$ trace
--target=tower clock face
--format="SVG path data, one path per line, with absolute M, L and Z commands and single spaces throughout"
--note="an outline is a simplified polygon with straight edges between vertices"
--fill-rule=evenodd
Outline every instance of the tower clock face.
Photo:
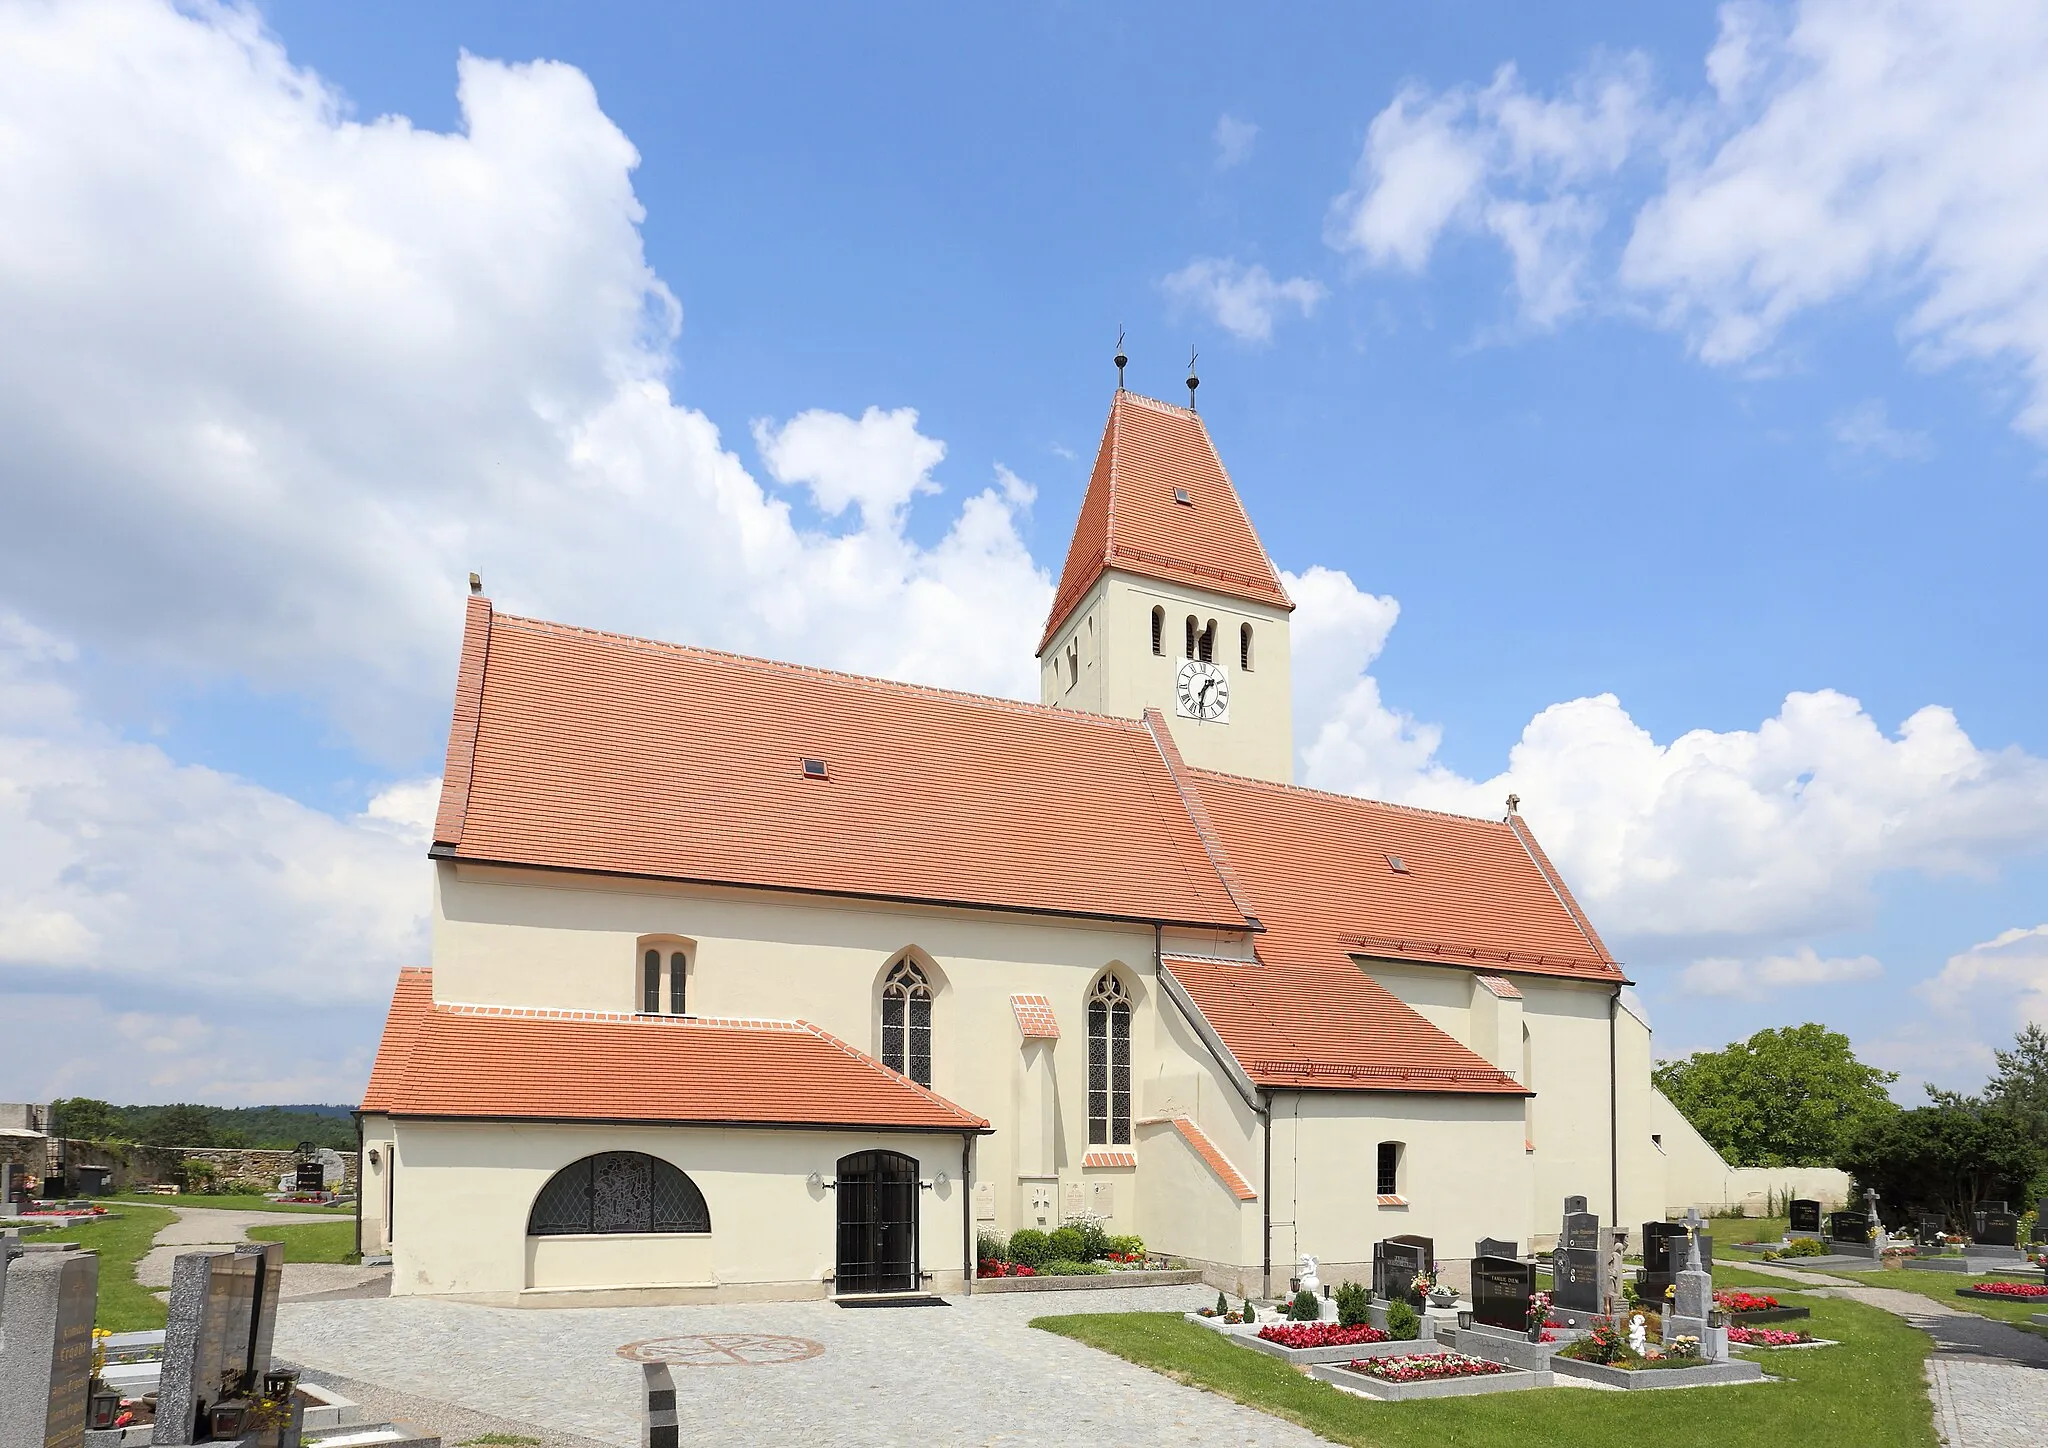
M 1177 712 L 1181 717 L 1213 722 L 1227 722 L 1229 715 L 1229 680 L 1224 670 L 1214 663 L 1195 660 L 1182 662 L 1177 672 L 1176 691 Z

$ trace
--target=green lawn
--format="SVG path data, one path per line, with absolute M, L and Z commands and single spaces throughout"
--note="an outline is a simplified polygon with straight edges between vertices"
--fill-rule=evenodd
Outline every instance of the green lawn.
M 2048 1313 L 2048 1299 L 2009 1302 L 1958 1296 L 1957 1289 L 1980 1281 L 1999 1280 L 2041 1282 L 2039 1269 L 1989 1276 L 1903 1270 L 1836 1274 L 1866 1285 L 1915 1292 L 1953 1308 L 2006 1322 L 2048 1335 L 2048 1329 L 2035 1326 L 2030 1320 L 2033 1313 Z
M 353 1217 L 353 1207 L 338 1210 L 311 1205 L 277 1203 L 259 1195 L 221 1195 L 187 1194 L 168 1196 L 129 1194 L 124 1193 L 103 1199 L 110 1202 L 133 1203 L 152 1205 L 306 1214 L 328 1217 L 341 1216 Z
M 124 1205 L 118 1214 L 80 1224 L 51 1235 L 53 1240 L 74 1241 L 100 1256 L 96 1325 L 111 1331 L 137 1331 L 163 1327 L 166 1319 L 164 1303 L 134 1281 L 135 1263 L 148 1251 L 156 1233 L 175 1219 L 172 1213 L 160 1207 Z
M 355 1223 L 347 1221 L 251 1228 L 246 1235 L 253 1241 L 277 1241 L 285 1244 L 287 1262 L 308 1263 L 357 1263 L 360 1259 L 355 1248 Z
M 1812 1448 L 1932 1448 L 1937 1443 L 1923 1373 L 1930 1340 L 1888 1313 L 1852 1301 L 1815 1300 L 1810 1330 L 1843 1343 L 1835 1348 L 1755 1353 L 1767 1372 L 1784 1381 L 1742 1388 L 1629 1394 L 1593 1394 L 1567 1388 L 1389 1405 L 1351 1397 L 1281 1361 L 1237 1346 L 1172 1314 L 1102 1314 L 1040 1318 L 1031 1324 L 1302 1425 L 1333 1442 L 1389 1448 L 1521 1448 L 1540 1443 L 1571 1443 L 1577 1448 L 1685 1448 L 1786 1441 Z

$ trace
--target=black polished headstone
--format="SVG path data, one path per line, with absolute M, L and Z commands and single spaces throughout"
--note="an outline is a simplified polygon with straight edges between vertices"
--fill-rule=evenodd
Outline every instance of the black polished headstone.
M 1980 1246 L 2018 1247 L 2018 1215 L 2006 1210 L 1988 1210 L 1978 1215 L 1978 1229 L 1973 1240 Z
M 1473 1259 L 1471 1270 L 1471 1296 L 1475 1321 L 1514 1331 L 1526 1330 L 1530 1300 L 1535 1290 L 1535 1266 L 1511 1257 L 1483 1255 Z
M 2036 1217 L 2031 1234 L 2031 1240 L 2036 1243 L 2048 1241 L 2048 1198 L 2043 1198 L 2037 1203 Z
M 1818 1237 L 1822 1231 L 1822 1207 L 1820 1201 L 1808 1199 L 1794 1199 L 1788 1205 L 1789 1224 L 1788 1235 L 1805 1235 Z
M 1830 1214 L 1828 1218 L 1828 1240 L 1864 1244 L 1869 1241 L 1870 1218 L 1865 1212 L 1843 1210 Z
M 1492 1257 L 1512 1259 L 1518 1257 L 1517 1244 L 1513 1242 L 1489 1237 L 1479 1240 L 1475 1245 L 1474 1258 Z
M 1376 1296 L 1389 1302 L 1408 1300 L 1414 1296 L 1413 1287 L 1416 1276 L 1427 1271 L 1430 1261 L 1426 1247 L 1400 1238 L 1390 1238 L 1374 1244 L 1373 1289 Z
M 1933 1247 L 1940 1245 L 1940 1241 L 1946 1230 L 1946 1222 L 1940 1217 L 1922 1217 L 1917 1232 L 1918 1245 L 1924 1247 Z
M 1599 1217 L 1583 1209 L 1584 1197 L 1566 1198 L 1566 1209 L 1552 1263 L 1553 1299 L 1557 1307 L 1579 1311 L 1596 1312 L 1602 1310 Z

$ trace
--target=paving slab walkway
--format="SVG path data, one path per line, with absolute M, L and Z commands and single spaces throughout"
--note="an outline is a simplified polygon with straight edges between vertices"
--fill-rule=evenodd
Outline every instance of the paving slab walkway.
M 1846 1284 L 1818 1289 L 1814 1293 L 1867 1303 L 1898 1315 L 1934 1339 L 1935 1350 L 1928 1360 L 1930 1387 L 1935 1404 L 1937 1427 L 1948 1448 L 2039 1448 L 2048 1442 L 2048 1339 L 1908 1290 Z
M 751 1365 L 744 1358 L 776 1355 L 773 1347 L 727 1340 L 698 1354 L 707 1364 L 673 1366 L 685 1440 L 734 1444 L 1000 1444 L 1007 1448 L 1101 1443 L 1156 1448 L 1217 1441 L 1238 1448 L 1311 1448 L 1323 1441 L 1299 1427 L 1028 1325 L 1033 1317 L 1081 1312 L 1179 1311 L 1213 1302 L 1213 1288 L 1167 1287 L 992 1295 L 951 1299 L 946 1306 L 849 1309 L 824 1301 L 672 1307 L 524 1309 L 484 1307 L 425 1298 L 282 1304 L 275 1350 L 290 1362 L 406 1396 L 426 1418 L 435 1404 L 528 1426 L 526 1433 L 552 1441 L 580 1439 L 627 1448 L 638 1443 L 639 1367 L 618 1355 L 625 1344 L 715 1334 L 795 1338 L 806 1357 Z

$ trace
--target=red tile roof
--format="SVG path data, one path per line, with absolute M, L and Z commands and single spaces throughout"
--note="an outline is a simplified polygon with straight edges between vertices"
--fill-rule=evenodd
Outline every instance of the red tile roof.
M 477 701 L 458 698 L 450 755 L 473 730 L 470 766 L 445 777 L 435 853 L 441 857 L 772 888 L 1243 929 L 1246 923 L 1203 845 L 1151 735 L 1142 723 L 745 658 L 496 614 L 474 600 L 460 677 Z M 824 760 L 830 778 L 807 777 L 803 760 Z
M 1580 914 L 1517 815 L 1504 822 L 1418 809 L 1200 770 L 1187 771 L 1206 806 L 1207 829 L 1228 856 L 1237 897 L 1267 928 L 1258 948 L 1261 959 L 1280 964 L 1323 963 L 1350 954 L 1468 965 L 1625 984 L 1624 974 Z M 1389 854 L 1401 857 L 1407 872 L 1395 873 L 1385 862 Z
M 1085 1154 L 1082 1163 L 1084 1168 L 1134 1168 L 1138 1165 L 1135 1153 L 1119 1151 L 1095 1150 Z
M 1061 1034 L 1049 998 L 1041 994 L 1015 994 L 1010 997 L 1013 1013 L 1022 1036 L 1028 1039 L 1058 1039 Z
M 1042 654 L 1055 633 L 1103 572 L 1113 569 L 1289 610 L 1294 608 L 1197 413 L 1120 390 L 1116 393 L 1039 650 Z M 1189 503 L 1177 502 L 1175 489 L 1186 491 Z
M 1478 982 L 1497 998 L 1504 999 L 1522 999 L 1522 993 L 1513 983 L 1500 976 L 1479 975 Z
M 771 1125 L 986 1132 L 989 1124 L 808 1022 L 650 1016 L 433 1003 L 431 971 L 409 970 L 401 974 L 362 1110 L 396 1116 Z

